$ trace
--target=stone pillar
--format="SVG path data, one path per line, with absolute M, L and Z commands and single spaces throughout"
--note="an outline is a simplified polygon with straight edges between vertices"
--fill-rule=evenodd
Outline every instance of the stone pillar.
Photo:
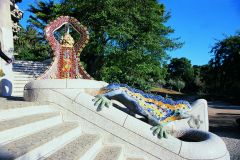
M 13 56 L 14 46 L 13 39 L 12 24 L 11 15 L 10 4 L 10 0 L 0 0 L 0 39 L 2 51 L 9 57 L 12 58 Z M 12 83 L 13 79 L 12 70 L 12 64 L 7 64 L 4 60 L 0 58 L 0 67 L 3 71 L 5 74 L 5 76 L 4 77 L 0 77 L 1 82 L 0 83 L 0 95 L 3 96 L 11 96 L 12 92 L 13 85 Z

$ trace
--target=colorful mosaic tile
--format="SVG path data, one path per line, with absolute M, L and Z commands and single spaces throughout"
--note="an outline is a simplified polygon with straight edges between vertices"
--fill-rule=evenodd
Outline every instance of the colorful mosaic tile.
M 76 19 L 72 17 L 66 16 L 61 16 L 46 26 L 45 31 L 46 38 L 49 42 L 54 54 L 54 57 L 51 65 L 47 71 L 37 79 L 76 79 L 82 78 L 80 79 L 92 79 L 92 78 L 86 71 L 83 67 L 80 62 L 80 54 L 83 49 L 88 42 L 89 40 L 89 34 L 87 28 L 80 24 L 80 22 Z M 65 34 L 63 39 L 59 42 L 54 36 L 54 32 L 55 32 L 61 27 L 66 24 L 70 24 L 77 32 L 81 34 L 81 38 L 75 42 L 69 33 Z

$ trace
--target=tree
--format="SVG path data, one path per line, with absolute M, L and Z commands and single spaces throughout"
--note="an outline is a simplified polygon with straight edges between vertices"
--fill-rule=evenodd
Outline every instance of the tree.
M 175 86 L 178 90 L 180 93 L 181 89 L 183 89 L 185 86 L 185 82 L 181 81 L 182 80 L 178 80 L 175 82 Z
M 166 84 L 167 82 L 163 79 L 161 79 L 157 81 L 156 85 L 161 88 L 163 88 Z
M 208 84 L 210 93 L 221 94 L 227 96 L 240 97 L 240 43 L 240 32 L 237 32 L 235 35 L 231 36 L 227 36 L 225 39 L 217 41 L 211 51 L 212 54 L 213 52 L 214 57 L 210 60 L 209 64 L 210 68 L 208 75 L 210 75 Z
M 200 93 L 204 93 L 206 91 L 205 88 L 206 90 L 205 85 L 205 79 L 204 79 L 206 74 L 203 73 L 205 73 L 207 68 L 206 69 L 206 65 L 201 66 L 195 65 L 193 66 L 194 76 L 193 75 L 194 79 L 192 86 L 192 91 Z
M 14 57 L 17 59 L 24 60 L 41 61 L 46 59 L 49 58 L 50 49 L 48 44 L 46 44 L 46 41 L 42 41 L 41 39 L 43 38 L 39 38 L 37 31 L 32 27 L 28 25 L 26 29 L 22 28 L 18 34 L 18 39 L 14 41 L 15 48 L 15 52 L 19 54 L 18 55 Z
M 36 5 L 30 4 L 28 11 L 33 13 L 35 15 L 30 15 L 28 22 L 37 29 L 42 36 L 44 36 L 44 29 L 47 24 L 51 21 L 62 15 L 66 15 L 67 13 L 64 12 L 67 11 L 63 8 L 62 8 L 61 4 L 53 2 L 55 1 L 53 0 L 45 1 L 41 0 L 36 2 Z
M 169 78 L 168 85 L 170 88 L 171 89 L 176 89 L 180 92 L 185 86 L 185 82 L 181 80 L 177 80 L 170 79 Z
M 180 58 L 175 58 L 171 59 L 170 64 L 168 66 L 168 71 L 171 77 L 171 78 L 175 79 L 179 79 L 187 82 L 191 81 L 194 75 L 194 71 L 191 64 L 191 61 L 184 57 Z
M 171 79 L 170 78 L 167 82 L 168 85 L 171 90 L 172 90 L 175 85 L 175 80 Z
M 88 27 L 91 39 L 90 42 L 83 51 L 80 59 L 86 63 L 86 70 L 95 78 L 105 80 L 109 82 L 118 82 L 125 83 L 140 88 L 145 89 L 153 83 L 149 80 L 157 81 L 165 78 L 166 72 L 165 64 L 168 57 L 166 51 L 178 48 L 182 45 L 177 39 L 172 39 L 168 38 L 169 34 L 175 31 L 164 23 L 170 18 L 169 13 L 166 12 L 163 4 L 159 4 L 156 0 L 139 0 L 135 1 L 123 0 L 122 1 L 116 0 L 63 0 L 61 4 L 57 4 L 52 0 L 48 1 L 50 2 L 40 1 L 35 5 L 30 6 L 29 10 L 34 15 L 30 17 L 30 21 L 36 28 L 43 29 L 46 24 L 60 15 L 68 15 L 76 18 L 86 26 Z
M 168 70 L 169 76 L 168 74 L 168 79 L 172 79 L 177 81 L 178 80 L 185 82 L 186 86 L 187 89 L 190 90 L 193 82 L 194 82 L 194 70 L 192 66 L 191 61 L 184 57 L 182 58 L 175 58 L 171 59 L 170 64 L 168 66 Z

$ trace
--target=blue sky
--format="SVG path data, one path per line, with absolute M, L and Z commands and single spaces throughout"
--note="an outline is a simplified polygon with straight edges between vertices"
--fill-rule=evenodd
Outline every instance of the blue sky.
M 167 11 L 171 11 L 171 17 L 166 24 L 170 26 L 175 29 L 175 33 L 170 36 L 173 37 L 180 37 L 181 41 L 185 43 L 182 48 L 171 52 L 168 52 L 171 57 L 186 57 L 191 60 L 193 65 L 202 65 L 207 64 L 210 59 L 212 55 L 209 53 L 212 47 L 216 41 L 216 39 L 221 40 L 227 35 L 233 35 L 238 29 L 240 32 L 240 0 L 202 0 L 198 1 L 194 0 L 159 0 L 159 2 L 165 4 Z M 36 0 L 31 1 L 27 0 L 23 0 L 19 5 L 19 8 L 24 11 L 24 17 L 20 22 L 24 27 L 26 24 L 26 22 L 29 16 L 29 12 L 27 12 L 28 5 Z
M 199 65 L 207 64 L 212 56 L 210 52 L 211 48 L 216 41 L 216 39 L 220 40 L 224 38 L 224 35 L 230 35 L 234 34 L 238 30 L 240 30 L 240 0 L 198 0 L 200 1 L 192 0 L 160 0 L 160 2 L 164 3 L 167 10 L 171 12 L 171 17 L 167 23 L 171 27 L 176 30 L 172 37 L 181 37 L 182 42 L 185 42 L 184 46 L 180 49 L 170 52 L 171 57 L 186 57 L 191 60 L 192 64 Z

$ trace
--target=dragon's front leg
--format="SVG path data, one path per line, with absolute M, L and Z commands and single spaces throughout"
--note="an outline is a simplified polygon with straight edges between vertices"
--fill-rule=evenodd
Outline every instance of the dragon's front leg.
M 155 125 L 149 129 L 153 131 L 153 135 L 155 136 L 156 134 L 159 139 L 165 138 L 168 138 L 169 133 L 170 134 L 168 130 L 166 129 L 165 125 L 161 124 L 156 124 L 158 125 Z
M 94 103 L 94 106 L 97 106 L 97 111 L 101 111 L 103 108 L 104 107 L 110 108 L 108 107 L 112 105 L 112 102 L 107 98 L 103 95 L 98 95 L 93 99 Z
M 96 95 L 94 99 L 92 100 L 95 102 L 94 105 L 95 106 L 97 107 L 97 111 L 100 111 L 104 108 L 102 107 L 106 107 L 109 108 L 112 104 L 111 100 L 109 99 L 114 99 L 114 97 L 117 97 L 124 94 L 125 93 L 120 90 L 107 91 L 106 89 L 105 92 L 103 88 L 103 92 L 100 94 Z

